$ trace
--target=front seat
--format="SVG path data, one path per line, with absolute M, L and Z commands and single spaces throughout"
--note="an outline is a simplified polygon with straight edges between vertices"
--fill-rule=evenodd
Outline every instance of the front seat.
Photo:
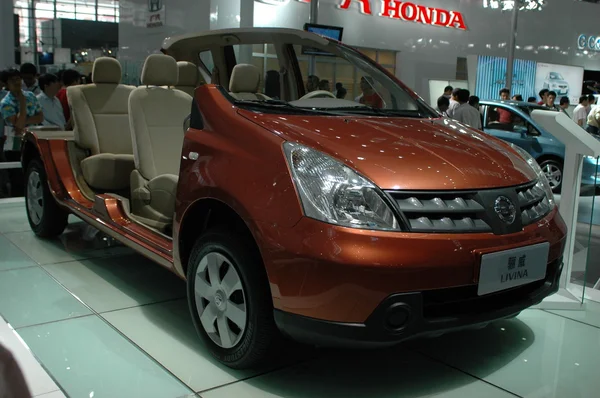
M 153 54 L 147 58 L 143 67 L 141 78 L 142 85 L 132 92 L 129 102 L 129 117 L 133 140 L 133 151 L 135 159 L 135 168 L 131 174 L 131 192 L 132 214 L 144 218 L 144 222 L 154 227 L 161 228 L 171 224 L 174 213 L 175 200 L 184 134 L 181 125 L 191 109 L 192 97 L 188 94 L 173 88 L 178 82 L 178 67 L 174 58 L 160 54 Z
M 74 138 L 77 146 L 86 151 L 88 156 L 83 159 L 80 164 L 83 177 L 88 185 L 96 190 L 109 191 L 127 190 L 129 186 L 129 176 L 134 167 L 134 161 L 129 122 L 128 107 L 129 97 L 135 87 L 120 84 L 121 78 L 121 65 L 116 59 L 108 57 L 100 57 L 94 63 L 92 73 L 93 84 L 73 86 L 67 88 L 67 97 L 72 110 L 72 116 L 74 123 Z
M 238 100 L 267 100 L 270 98 L 259 92 L 261 78 L 261 74 L 259 70 L 256 66 L 249 64 L 238 64 L 233 68 L 229 85 L 229 91 L 231 96 Z
M 194 92 L 196 88 L 201 82 L 200 74 L 198 68 L 195 64 L 185 61 L 181 61 L 177 63 L 179 76 L 178 78 L 178 82 L 175 88 L 184 92 L 194 97 Z

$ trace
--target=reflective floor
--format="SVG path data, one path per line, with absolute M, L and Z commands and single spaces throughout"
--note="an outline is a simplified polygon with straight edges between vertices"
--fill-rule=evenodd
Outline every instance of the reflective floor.
M 242 372 L 230 370 L 211 359 L 196 336 L 187 308 L 184 283 L 167 271 L 125 248 L 92 235 L 85 225 L 74 218 L 65 234 L 55 241 L 40 241 L 30 232 L 22 203 L 0 203 L 0 314 L 10 326 L 0 323 L 0 342 L 26 359 L 20 361 L 33 395 L 46 398 L 71 397 L 120 397 L 135 398 L 200 396 L 206 398 L 237 397 L 461 397 L 569 397 L 600 397 L 600 305 L 591 302 L 585 312 L 527 310 L 516 319 L 496 322 L 483 329 L 446 335 L 438 338 L 412 342 L 393 349 L 378 351 L 333 351 L 291 346 L 268 368 Z M 30 349 L 29 354 L 18 338 Z

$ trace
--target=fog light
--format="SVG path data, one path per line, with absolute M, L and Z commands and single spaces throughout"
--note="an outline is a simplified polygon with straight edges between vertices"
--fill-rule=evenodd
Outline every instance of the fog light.
M 398 303 L 391 306 L 386 312 L 386 317 L 385 319 L 387 328 L 392 330 L 397 331 L 405 327 L 408 322 L 410 318 L 410 308 L 404 304 Z

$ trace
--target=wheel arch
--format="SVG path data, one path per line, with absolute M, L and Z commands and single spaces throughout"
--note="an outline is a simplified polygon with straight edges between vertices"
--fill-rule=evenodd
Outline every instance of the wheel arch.
M 551 160 L 559 162 L 560 164 L 564 164 L 564 158 L 561 157 L 561 156 L 554 154 L 544 154 L 540 156 L 535 160 L 539 163 L 538 164 L 544 163 L 542 162 L 546 161 Z
M 258 244 L 252 229 L 241 215 L 229 205 L 222 201 L 214 198 L 204 198 L 196 201 L 187 208 L 183 216 L 178 229 L 177 240 L 177 252 L 184 276 L 187 275 L 188 263 L 193 247 L 199 236 L 209 229 L 221 226 L 225 226 L 229 228 L 252 243 L 253 249 L 262 258 Z

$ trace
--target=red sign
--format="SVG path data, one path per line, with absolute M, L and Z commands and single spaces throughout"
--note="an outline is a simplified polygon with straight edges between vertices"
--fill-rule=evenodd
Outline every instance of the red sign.
M 394 0 L 383 0 L 379 16 L 430 25 L 463 30 L 467 30 L 462 13 L 455 11 L 451 11 L 439 8 L 417 5 L 411 2 Z M 340 0 L 339 8 L 348 10 L 353 1 L 358 2 L 362 13 L 369 15 L 373 15 L 371 0 Z

